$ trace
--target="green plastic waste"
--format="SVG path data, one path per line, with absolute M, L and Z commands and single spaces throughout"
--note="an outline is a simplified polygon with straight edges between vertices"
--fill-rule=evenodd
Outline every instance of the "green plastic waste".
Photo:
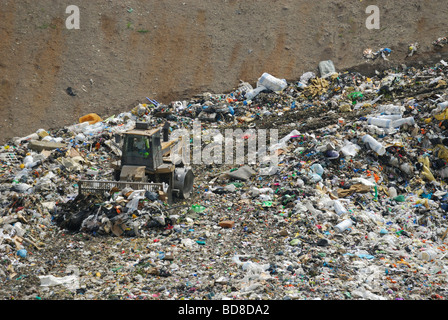
M 263 207 L 271 207 L 273 203 L 271 202 L 273 201 L 263 201 L 262 204 Z
M 402 195 L 400 195 L 394 198 L 394 200 L 398 202 L 405 202 L 405 197 Z
M 243 183 L 235 182 L 234 183 L 230 183 L 233 184 L 235 187 L 240 188 L 244 186 L 244 184 Z
M 196 213 L 199 213 L 204 211 L 205 209 L 205 207 L 201 205 L 192 205 L 191 209 Z
M 353 104 L 357 103 L 357 101 L 361 100 L 365 97 L 364 96 L 361 92 L 353 92 L 349 94 L 348 97 L 353 103 Z

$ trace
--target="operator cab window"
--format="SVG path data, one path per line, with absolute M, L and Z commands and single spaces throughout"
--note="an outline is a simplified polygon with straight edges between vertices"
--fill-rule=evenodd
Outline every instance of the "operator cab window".
M 150 153 L 150 140 L 148 137 L 142 136 L 131 136 L 127 138 L 127 143 L 126 150 L 127 156 L 143 158 L 145 159 L 149 157 Z

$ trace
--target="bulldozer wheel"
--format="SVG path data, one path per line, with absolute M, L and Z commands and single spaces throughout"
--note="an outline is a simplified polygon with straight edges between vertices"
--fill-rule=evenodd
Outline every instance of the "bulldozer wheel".
M 177 197 L 183 199 L 187 199 L 190 197 L 193 190 L 194 175 L 191 169 L 189 168 L 176 168 L 174 174 L 174 189 L 178 190 L 177 193 Z

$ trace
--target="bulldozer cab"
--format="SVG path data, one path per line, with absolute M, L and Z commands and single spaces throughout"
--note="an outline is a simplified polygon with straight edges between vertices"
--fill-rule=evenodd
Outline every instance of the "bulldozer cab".
M 121 162 L 122 166 L 145 166 L 148 171 L 155 171 L 163 162 L 163 157 L 162 153 L 160 131 L 156 130 L 149 131 L 147 130 L 133 130 L 125 133 L 123 137 L 122 157 Z

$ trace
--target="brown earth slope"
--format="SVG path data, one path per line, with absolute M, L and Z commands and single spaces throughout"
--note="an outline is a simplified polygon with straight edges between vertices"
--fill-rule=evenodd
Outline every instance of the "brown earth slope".
M 355 67 L 362 71 L 373 71 L 377 68 L 393 64 L 427 62 L 429 58 L 436 61 L 444 56 L 445 50 L 434 50 L 431 43 L 438 38 L 447 35 L 447 4 L 445 0 L 348 1 L 344 0 L 311 1 L 307 0 L 172 0 L 122 1 L 110 0 L 78 1 L 48 0 L 0 0 L 0 135 L 2 143 L 11 137 L 27 135 L 40 128 L 48 129 L 75 123 L 79 117 L 91 112 L 106 116 L 127 111 L 130 104 L 148 97 L 165 103 L 203 92 L 226 92 L 237 86 L 240 79 L 254 83 L 264 71 L 289 80 L 297 79 L 306 71 L 317 71 L 317 65 L 320 60 L 332 59 L 339 70 Z M 375 50 L 386 46 L 394 50 L 389 62 L 379 61 L 366 63 L 362 56 L 363 50 L 369 47 Z M 378 5 L 381 15 L 380 30 L 368 30 L 364 24 L 368 16 L 365 10 L 369 4 Z M 77 5 L 80 10 L 80 30 L 68 30 L 65 26 L 68 5 Z M 406 51 L 409 44 L 417 41 L 421 44 L 420 54 L 406 60 Z M 77 94 L 74 98 L 65 92 L 70 86 Z

